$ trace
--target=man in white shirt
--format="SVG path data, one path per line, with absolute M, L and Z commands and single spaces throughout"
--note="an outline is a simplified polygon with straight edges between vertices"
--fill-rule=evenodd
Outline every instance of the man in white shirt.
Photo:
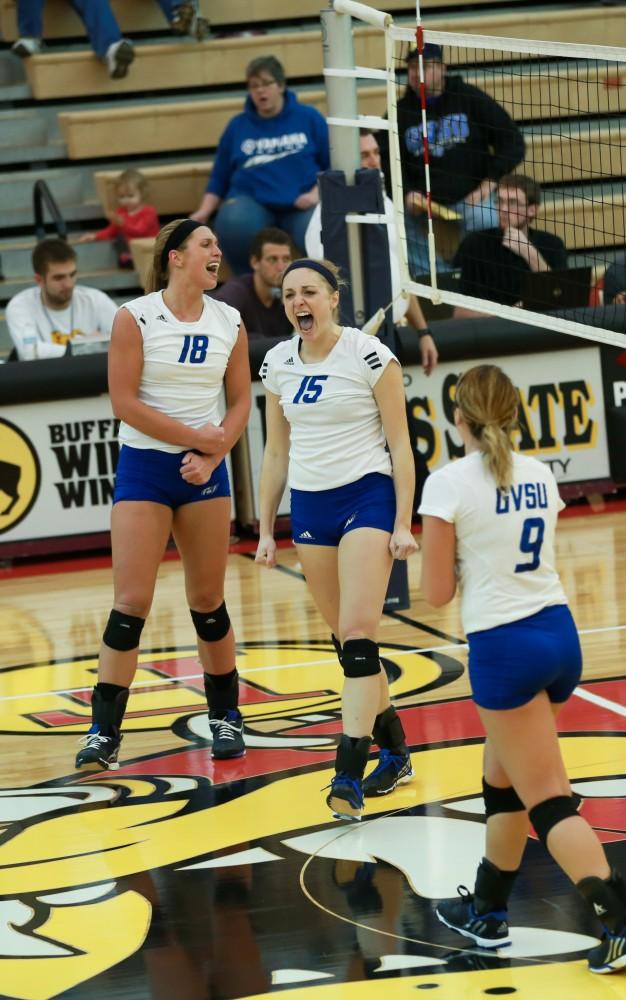
M 399 251 L 392 202 L 386 194 L 384 198 L 385 214 L 388 218 L 387 227 L 390 256 L 393 320 L 397 324 L 405 321 L 417 330 L 420 340 L 420 353 L 424 370 L 428 375 L 436 367 L 438 356 L 436 347 L 417 298 L 413 295 L 403 296 L 401 292 L 401 283 L 398 262 Z M 361 167 L 365 169 L 375 169 L 381 171 L 381 158 L 379 146 L 374 133 L 367 129 L 361 129 L 359 138 Z M 310 258 L 321 258 L 325 256 L 321 238 L 321 205 L 319 203 L 313 213 L 305 237 L 306 252 Z
M 77 284 L 76 253 L 70 245 L 58 238 L 47 238 L 35 246 L 32 257 L 35 285 L 18 293 L 9 302 L 6 309 L 6 320 L 19 360 L 29 360 L 60 357 L 68 352 L 68 344 L 91 344 L 109 338 L 117 306 L 104 292 Z

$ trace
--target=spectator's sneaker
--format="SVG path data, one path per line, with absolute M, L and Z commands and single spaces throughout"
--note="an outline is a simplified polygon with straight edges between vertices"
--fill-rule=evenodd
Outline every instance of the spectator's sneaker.
M 135 57 L 135 51 L 132 43 L 128 40 L 123 38 L 118 41 L 110 45 L 105 55 L 105 59 L 110 78 L 119 79 L 126 76 L 130 65 L 133 61 Z
M 617 933 L 613 933 L 606 928 L 601 942 L 588 953 L 588 966 L 590 971 L 599 974 L 609 974 L 626 968 L 626 925 Z
M 367 797 L 387 794 L 393 791 L 399 783 L 408 783 L 413 777 L 410 754 L 394 754 L 391 750 L 382 748 L 380 752 L 379 761 L 376 767 L 363 781 L 363 794 Z
M 241 714 L 238 710 L 228 710 L 224 715 L 219 717 L 209 716 L 209 727 L 213 736 L 212 757 L 218 760 L 237 758 L 242 757 L 245 753 L 245 746 L 243 736 L 243 720 Z
M 79 741 L 85 745 L 77 754 L 75 766 L 77 770 L 90 771 L 115 770 L 119 768 L 118 757 L 122 736 L 104 736 L 97 725 L 92 725 L 87 735 Z
M 188 35 L 194 38 L 198 41 L 204 41 L 210 35 L 210 29 L 209 20 L 197 14 L 197 4 L 192 2 L 183 2 L 176 7 L 171 22 L 171 28 L 174 33 L 180 35 Z
M 40 39 L 32 37 L 22 37 L 15 41 L 11 48 L 12 52 L 22 58 L 28 58 L 29 56 L 38 54 L 42 50 L 43 44 Z
M 482 948 L 497 948 L 511 944 L 508 925 L 508 914 L 506 910 L 494 911 L 479 915 L 474 908 L 474 897 L 465 886 L 459 886 L 458 891 L 460 899 L 444 900 L 436 906 L 436 913 L 440 921 L 453 930 L 472 940 Z
M 333 813 L 334 818 L 361 821 L 364 805 L 364 800 L 361 780 L 349 777 L 345 772 L 338 772 L 332 778 L 330 784 L 330 791 L 326 800 Z

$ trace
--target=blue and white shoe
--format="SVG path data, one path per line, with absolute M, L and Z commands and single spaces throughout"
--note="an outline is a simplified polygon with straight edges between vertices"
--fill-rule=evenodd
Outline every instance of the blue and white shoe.
M 230 709 L 222 716 L 209 716 L 209 727 L 211 731 L 213 740 L 212 745 L 212 758 L 219 760 L 240 758 L 245 755 L 245 745 L 243 735 L 243 719 L 241 713 L 235 709 Z
M 410 782 L 414 775 L 412 767 L 410 754 L 394 754 L 390 749 L 381 749 L 377 766 L 363 781 L 363 794 L 367 797 L 371 797 L 388 794 L 394 790 L 398 784 Z
M 77 770 L 92 772 L 107 770 L 114 770 L 119 769 L 118 756 L 122 739 L 121 734 L 117 736 L 103 736 L 98 725 L 94 724 L 85 737 L 80 740 L 83 746 L 76 756 L 75 766 Z
M 503 947 L 511 944 L 508 923 L 508 914 L 507 910 L 489 912 L 485 914 L 478 914 L 474 907 L 474 897 L 465 886 L 458 886 L 458 893 L 460 898 L 441 901 L 436 908 L 436 913 L 440 921 L 451 929 L 474 941 L 478 946 L 489 949 Z
M 333 813 L 334 818 L 355 821 L 361 821 L 364 805 L 364 801 L 362 785 L 362 781 L 349 777 L 344 771 L 335 774 L 330 783 L 330 791 L 327 797 L 326 801 Z

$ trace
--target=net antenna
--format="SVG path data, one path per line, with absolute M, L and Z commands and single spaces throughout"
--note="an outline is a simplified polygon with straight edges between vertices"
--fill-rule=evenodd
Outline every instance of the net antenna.
M 452 271 L 446 236 L 454 228 L 455 206 L 438 197 L 437 185 L 441 180 L 441 136 L 435 136 L 436 116 L 429 108 L 425 84 L 424 48 L 429 42 L 444 48 L 446 67 L 503 108 L 524 139 L 524 160 L 499 173 L 525 174 L 542 186 L 542 201 L 533 227 L 558 237 L 566 246 L 573 275 L 588 267 L 595 282 L 626 244 L 626 145 L 621 116 L 626 117 L 626 48 L 545 41 L 425 29 L 418 1 L 415 25 L 396 25 L 390 15 L 351 0 L 334 0 L 333 8 L 384 35 L 384 69 L 355 67 L 354 74 L 365 82 L 359 92 L 372 109 L 375 81 L 380 78 L 381 118 L 359 114 L 356 124 L 380 129 L 379 142 L 388 144 L 388 169 L 397 235 L 403 292 L 488 315 L 622 348 L 626 347 L 624 309 L 571 308 L 546 312 L 459 291 L 452 279 L 443 280 L 441 265 Z M 406 54 L 416 48 L 419 74 L 418 104 L 412 137 L 424 165 L 419 186 L 423 196 L 421 221 L 426 264 L 420 271 L 408 269 L 416 229 L 405 202 L 410 156 L 398 125 L 398 98 L 405 86 Z

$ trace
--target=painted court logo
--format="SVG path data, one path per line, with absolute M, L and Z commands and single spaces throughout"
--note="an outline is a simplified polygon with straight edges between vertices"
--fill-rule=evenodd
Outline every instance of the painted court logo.
M 40 488 L 41 476 L 39 460 L 32 444 L 20 429 L 7 420 L 0 419 L 0 535 L 17 525 L 29 512 L 35 502 Z

